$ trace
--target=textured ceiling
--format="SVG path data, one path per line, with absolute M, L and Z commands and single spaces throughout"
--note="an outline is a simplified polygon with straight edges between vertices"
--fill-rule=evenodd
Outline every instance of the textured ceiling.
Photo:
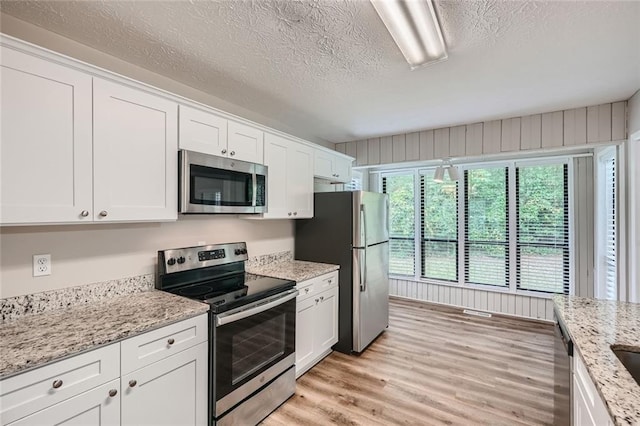
M 587 105 L 629 98 L 640 86 L 640 2 L 526 1 L 435 1 L 449 52 L 448 61 L 411 71 L 368 0 L 124 1 L 1 1 L 0 11 L 19 18 L 201 90 L 285 124 L 301 133 L 335 142 Z

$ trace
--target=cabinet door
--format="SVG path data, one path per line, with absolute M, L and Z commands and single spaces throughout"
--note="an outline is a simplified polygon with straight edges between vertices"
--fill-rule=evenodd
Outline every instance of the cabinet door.
M 338 340 L 338 288 L 334 287 L 331 289 L 320 293 L 316 296 L 319 300 L 316 310 L 316 346 L 315 353 L 318 355 L 330 349 Z
M 71 426 L 115 426 L 120 424 L 120 380 L 116 379 L 103 385 L 63 401 L 50 407 L 11 423 L 6 426 L 58 425 Z M 113 397 L 109 395 L 115 393 Z
M 341 157 L 334 157 L 334 171 L 335 175 L 334 180 L 337 182 L 342 182 L 347 183 L 351 181 L 352 161 Z
M 121 425 L 126 426 L 151 425 L 157 426 L 164 425 L 170 426 L 175 425 L 207 425 L 208 409 L 207 401 L 208 383 L 208 343 L 202 343 L 143 368 L 122 376 L 121 381 L 122 392 L 121 413 Z
M 574 377 L 573 395 L 572 400 L 573 408 L 573 421 L 575 425 L 584 426 L 597 426 L 597 424 L 594 420 L 590 411 L 589 406 L 581 388 L 578 383 L 578 382 Z
M 177 220 L 177 104 L 166 99 L 126 86 L 94 78 L 94 217 L 96 221 L 122 221 Z
M 316 323 L 315 318 L 317 299 L 312 297 L 297 303 L 296 322 L 296 376 L 301 375 L 315 358 L 314 345 L 314 339 Z
M 289 141 L 281 137 L 270 134 L 265 134 L 265 140 L 264 157 L 265 163 L 268 167 L 267 202 L 267 208 L 268 212 L 263 215 L 264 218 L 287 218 L 291 212 L 288 205 L 288 174 L 287 170 L 289 151 Z
M 230 158 L 235 158 L 239 160 L 261 164 L 264 164 L 264 134 L 261 130 L 239 123 L 233 121 L 229 121 L 228 126 L 228 154 Z
M 210 113 L 182 105 L 180 105 L 179 112 L 179 148 L 218 156 L 227 156 L 227 152 L 228 120 Z
M 329 153 L 319 149 L 314 149 L 314 175 L 319 178 L 330 180 L 333 180 L 335 172 L 333 171 L 334 167 L 334 156 Z
M 91 108 L 91 77 L 80 72 L 0 46 L 1 123 L 0 152 L 0 224 L 25 223 L 92 221 L 92 141 Z
M 289 202 L 289 210 L 293 212 L 293 218 L 309 218 L 313 217 L 313 200 L 314 196 L 313 183 L 313 149 L 305 145 L 292 142 L 290 148 L 290 154 L 288 160 L 288 188 L 287 195 Z

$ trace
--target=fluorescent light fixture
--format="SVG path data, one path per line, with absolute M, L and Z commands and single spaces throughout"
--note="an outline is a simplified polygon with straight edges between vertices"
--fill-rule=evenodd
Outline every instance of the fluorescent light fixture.
M 435 171 L 434 176 L 434 182 L 438 183 L 442 183 L 444 179 L 444 170 L 443 166 L 438 166 Z
M 429 63 L 441 61 L 447 59 L 447 53 L 442 34 L 433 5 L 432 0 L 371 0 L 374 7 L 412 69 Z

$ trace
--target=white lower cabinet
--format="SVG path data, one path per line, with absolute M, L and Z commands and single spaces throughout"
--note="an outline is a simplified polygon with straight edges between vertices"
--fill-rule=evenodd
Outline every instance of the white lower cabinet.
M 573 365 L 573 376 L 572 401 L 573 425 L 578 426 L 604 426 L 613 425 L 613 423 L 607 409 L 589 375 L 586 367 L 579 353 L 574 350 Z
M 208 362 L 208 347 L 206 330 L 201 327 L 207 324 L 207 314 L 199 316 L 133 337 L 120 343 L 116 343 L 40 367 L 0 381 L 0 426 L 63 425 L 93 426 L 98 425 L 176 425 L 207 426 Z M 155 356 L 139 360 L 134 352 L 122 350 L 132 340 L 135 347 L 151 350 Z M 138 365 L 142 367 L 132 371 L 125 371 L 126 366 Z
M 298 283 L 297 287 L 300 293 L 297 299 L 296 330 L 296 378 L 301 375 L 331 352 L 331 346 L 338 342 L 338 272 L 336 271 L 310 280 Z
M 207 421 L 207 374 L 208 352 L 207 342 L 195 346 L 123 376 L 121 382 L 122 390 L 121 413 L 122 425 L 205 425 Z
M 120 424 L 120 398 L 119 394 L 120 380 L 117 379 L 59 403 L 9 424 L 7 425 L 14 426 L 54 425 L 75 426 L 115 426 Z

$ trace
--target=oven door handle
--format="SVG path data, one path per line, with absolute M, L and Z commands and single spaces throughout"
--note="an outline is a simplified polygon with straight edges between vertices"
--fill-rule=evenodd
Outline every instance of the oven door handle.
M 248 307 L 242 307 L 240 311 L 236 310 L 216 315 L 216 327 L 235 322 L 273 308 L 285 303 L 297 297 L 299 291 L 294 289 L 289 291 L 283 296 L 279 297 L 268 302 L 251 305 Z

